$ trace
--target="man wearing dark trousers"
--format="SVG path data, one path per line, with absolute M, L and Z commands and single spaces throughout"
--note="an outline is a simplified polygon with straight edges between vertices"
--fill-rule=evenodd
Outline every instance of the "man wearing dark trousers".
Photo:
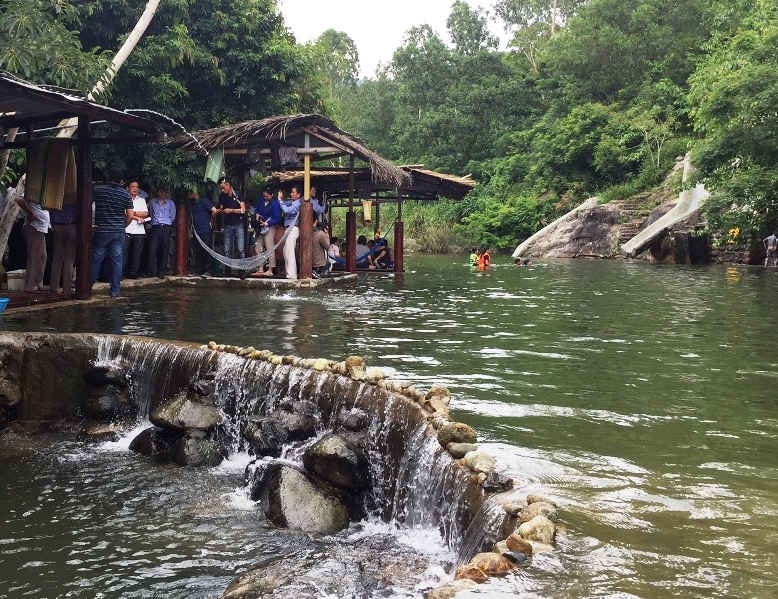
M 112 170 L 106 183 L 95 185 L 93 190 L 94 208 L 94 229 L 92 241 L 93 250 L 91 279 L 92 285 L 98 279 L 104 261 L 107 255 L 111 263 L 110 292 L 112 297 L 119 297 L 120 283 L 122 274 L 125 227 L 131 221 L 133 214 L 133 204 L 130 194 L 120 183 L 121 175 L 120 171 Z
M 148 207 L 151 218 L 151 228 L 147 266 L 147 275 L 162 278 L 167 274 L 167 270 L 169 258 L 170 240 L 176 216 L 176 205 L 168 196 L 164 187 L 160 186 L 157 191 L 157 197 L 151 201 Z

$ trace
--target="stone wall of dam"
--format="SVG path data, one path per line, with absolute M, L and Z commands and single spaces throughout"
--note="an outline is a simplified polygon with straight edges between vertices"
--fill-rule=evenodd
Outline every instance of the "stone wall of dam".
M 203 346 L 136 337 L 87 334 L 0 333 L 0 429 L 10 427 L 30 431 L 65 425 L 75 429 L 82 440 L 113 438 L 147 419 L 150 425 L 132 440 L 131 449 L 151 460 L 173 462 L 190 467 L 215 465 L 232 452 L 247 452 L 257 457 L 246 469 L 245 480 L 251 497 L 274 525 L 323 534 L 333 533 L 369 515 L 404 526 L 434 526 L 460 558 L 454 581 L 428 594 L 442 598 L 529 564 L 533 553 L 552 550 L 557 521 L 557 507 L 542 497 L 526 496 L 515 482 L 501 474 L 493 458 L 478 447 L 476 431 L 449 418 L 449 391 L 438 385 L 422 391 L 409 381 L 389 379 L 355 355 L 340 361 L 274 355 L 271 351 L 209 343 Z M 224 597 L 251 596 L 252 585 L 266 584 L 266 578 L 252 570 L 235 578 Z

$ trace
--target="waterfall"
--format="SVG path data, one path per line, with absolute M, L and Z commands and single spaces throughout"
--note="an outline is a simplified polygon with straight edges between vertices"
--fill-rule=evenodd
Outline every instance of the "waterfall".
M 497 538 L 506 516 L 502 508 L 484 499 L 484 492 L 472 473 L 459 465 L 441 446 L 421 407 L 405 397 L 382 387 L 329 371 L 319 371 L 291 364 L 272 364 L 268 361 L 246 359 L 233 354 L 141 338 L 98 336 L 96 363 L 118 365 L 127 370 L 131 391 L 139 409 L 139 416 L 146 419 L 160 403 L 204 376 L 213 378 L 218 405 L 224 420 L 217 430 L 217 440 L 231 453 L 247 451 L 248 445 L 241 435 L 241 427 L 251 417 L 270 415 L 284 401 L 310 401 L 317 405 L 321 414 L 317 436 L 334 428 L 341 413 L 359 407 L 371 416 L 367 437 L 366 456 L 368 460 L 371 487 L 365 498 L 365 512 L 384 521 L 410 528 L 437 527 L 447 545 L 465 560 Z M 281 457 L 298 462 L 302 451 L 296 447 L 287 449 Z

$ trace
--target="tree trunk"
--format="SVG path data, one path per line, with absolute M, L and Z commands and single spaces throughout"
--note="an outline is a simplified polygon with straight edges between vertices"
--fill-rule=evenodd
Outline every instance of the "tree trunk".
M 87 97 L 92 100 L 106 89 L 139 41 L 145 32 L 159 6 L 160 0 L 149 0 L 143 12 L 135 26 L 115 56 L 105 74 L 97 82 Z M 20 209 L 15 200 L 23 193 L 27 175 L 23 175 L 16 186 L 16 191 L 8 198 L 0 220 L 0 258 L 4 255 L 12 227 L 19 213 Z M 59 123 L 60 129 L 56 137 L 72 137 L 77 126 L 78 118 L 64 120 Z

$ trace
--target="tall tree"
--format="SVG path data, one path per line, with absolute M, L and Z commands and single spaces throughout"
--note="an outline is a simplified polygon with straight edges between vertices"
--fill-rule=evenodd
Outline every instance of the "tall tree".
M 447 27 L 453 42 L 455 51 L 460 54 L 469 55 L 474 55 L 481 51 L 497 49 L 497 39 L 489 32 L 487 20 L 479 11 L 473 10 L 464 0 L 456 0 L 452 5 L 447 21 Z

